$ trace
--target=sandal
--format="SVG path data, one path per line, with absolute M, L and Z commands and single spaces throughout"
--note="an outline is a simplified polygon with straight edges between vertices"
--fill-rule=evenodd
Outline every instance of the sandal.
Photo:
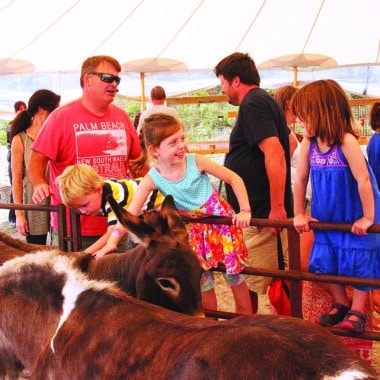
M 365 331 L 365 327 L 367 316 L 367 315 L 358 311 L 354 310 L 349 310 L 351 311 L 348 311 L 343 321 L 340 323 L 338 327 L 347 330 L 358 333 L 362 333 Z M 349 319 L 350 316 L 355 316 L 359 318 L 357 321 Z
M 322 314 L 318 317 L 315 320 L 316 323 L 322 326 L 335 325 L 343 320 L 350 308 L 349 306 L 346 306 L 340 303 L 334 303 L 332 306 L 331 310 L 336 309 L 337 309 L 337 312 L 332 314 L 326 313 L 327 314 Z

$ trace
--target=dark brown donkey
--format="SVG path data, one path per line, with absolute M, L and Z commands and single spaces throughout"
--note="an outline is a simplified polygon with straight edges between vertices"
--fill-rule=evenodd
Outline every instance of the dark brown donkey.
M 106 281 L 89 280 L 87 276 L 77 269 L 69 257 L 63 255 L 58 251 L 43 251 L 7 261 L 0 269 L 0 378 L 16 379 L 23 367 L 31 369 L 31 378 L 36 380 L 139 379 L 215 379 L 219 380 L 242 379 L 306 380 L 323 379 L 377 379 L 376 373 L 360 358 L 341 343 L 329 332 L 321 327 L 296 318 L 265 315 L 239 317 L 221 322 L 204 318 L 197 318 L 174 312 L 129 296 Z
M 191 315 L 200 316 L 204 315 L 201 302 L 200 279 L 202 271 L 198 260 L 188 244 L 188 237 L 186 228 L 176 208 L 172 197 L 168 196 L 164 200 L 160 211 L 145 212 L 140 218 L 131 216 L 128 223 L 131 232 L 138 230 L 138 236 L 141 242 L 138 246 L 120 254 L 109 254 L 97 260 L 93 259 L 91 255 L 85 255 L 77 253 L 63 253 L 74 258 L 77 266 L 90 277 L 96 279 L 104 279 L 116 282 L 119 287 L 127 293 L 133 296 L 146 301 L 172 310 Z M 0 232 L 0 264 L 11 258 L 21 256 L 27 253 L 42 249 L 42 247 L 28 244 Z

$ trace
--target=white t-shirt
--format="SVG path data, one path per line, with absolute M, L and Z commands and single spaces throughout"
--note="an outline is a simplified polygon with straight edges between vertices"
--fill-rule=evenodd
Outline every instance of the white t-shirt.
M 300 148 L 300 143 L 293 131 L 290 132 L 295 135 L 293 136 L 295 137 L 297 142 L 297 146 L 293 153 L 293 154 L 291 158 L 291 183 L 292 189 L 294 188 L 294 184 L 295 180 L 298 157 L 298 156 Z M 310 180 L 309 180 L 307 185 L 306 194 L 306 198 L 309 202 L 311 199 L 311 187 Z

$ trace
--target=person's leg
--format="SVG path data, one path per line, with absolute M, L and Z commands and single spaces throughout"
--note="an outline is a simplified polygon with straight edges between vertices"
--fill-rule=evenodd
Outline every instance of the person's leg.
M 14 228 L 16 223 L 16 220 L 15 209 L 9 209 L 8 218 L 9 223 L 12 228 Z M 8 172 L 10 184 L 12 187 L 12 177 L 11 164 L 9 160 L 8 167 Z M 11 188 L 9 200 L 9 203 L 13 204 L 14 203 L 13 198 L 12 188 Z
M 217 310 L 217 299 L 214 287 L 214 273 L 211 271 L 206 271 L 202 274 L 201 281 L 201 288 L 202 304 L 204 309 L 207 310 Z
M 47 234 L 39 235 L 32 235 L 28 234 L 26 237 L 26 242 L 28 243 L 40 245 L 46 245 L 47 238 Z
M 50 245 L 53 246 L 59 247 L 58 231 L 57 231 L 52 228 L 51 227 L 50 235 L 51 233 L 51 238 Z
M 340 284 L 329 284 L 330 290 L 333 296 L 334 302 L 329 312 L 320 315 L 316 318 L 315 322 L 323 326 L 335 325 L 343 320 L 347 313 L 350 309 L 350 303 L 347 294 L 345 290 L 345 286 Z
M 347 295 L 345 288 L 345 286 L 340 284 L 329 284 L 329 287 L 334 299 L 334 303 L 335 302 L 342 304 L 346 306 L 349 306 L 350 302 Z
M 254 314 L 256 314 L 258 311 L 258 294 L 256 292 L 249 290 L 249 294 L 251 302 L 252 312 Z
M 253 267 L 271 269 L 278 269 L 277 237 L 271 234 L 269 227 L 260 228 L 255 226 L 251 226 L 243 230 L 244 240 L 248 250 L 248 265 Z M 258 307 L 258 294 L 266 294 L 272 279 L 271 277 L 246 275 L 245 279 L 248 285 L 251 301 L 253 313 L 257 313 Z
M 351 309 L 354 310 L 361 312 L 359 313 L 364 313 L 369 291 L 362 290 L 354 288 L 353 289 L 352 302 Z
M 253 314 L 252 305 L 250 295 L 246 281 L 244 281 L 244 276 L 236 274 L 237 275 L 225 275 L 226 282 L 231 288 L 234 297 L 235 303 L 235 312 L 239 314 Z
M 373 327 L 377 332 L 380 328 L 380 290 L 378 289 L 374 289 L 371 291 L 370 298 L 370 306 L 371 312 L 370 310 L 372 322 Z
M 347 330 L 359 333 L 364 333 L 365 329 L 367 317 L 366 310 L 366 304 L 368 296 L 369 291 L 353 288 L 352 301 L 351 309 L 347 313 L 343 321 L 339 325 L 339 327 Z

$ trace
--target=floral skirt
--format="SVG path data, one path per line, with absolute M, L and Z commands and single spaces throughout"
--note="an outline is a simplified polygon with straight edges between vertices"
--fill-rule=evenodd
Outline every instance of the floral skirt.
M 199 223 L 189 223 L 187 226 L 190 245 L 196 254 L 203 269 L 207 270 L 217 267 L 219 263 L 225 264 L 227 274 L 236 274 L 241 272 L 247 265 L 248 252 L 243 240 L 243 236 L 242 229 L 234 225 L 211 224 Z M 198 218 L 214 216 L 232 217 L 234 212 L 230 204 L 220 195 L 218 191 L 215 191 L 205 204 L 195 210 L 187 211 L 179 210 L 179 214 L 193 218 Z

